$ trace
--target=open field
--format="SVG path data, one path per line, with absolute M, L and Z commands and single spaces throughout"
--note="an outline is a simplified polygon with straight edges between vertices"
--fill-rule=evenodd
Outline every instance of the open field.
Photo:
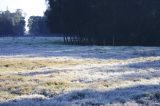
M 123 46 L 119 47 L 103 46 L 82 46 L 64 45 L 61 43 L 62 39 L 60 38 L 44 37 L 35 38 L 37 37 L 16 38 L 12 38 L 9 37 L 5 38 L 0 38 L 0 106 L 109 106 L 124 106 L 137 106 L 142 105 L 160 106 L 160 47 L 131 47 Z

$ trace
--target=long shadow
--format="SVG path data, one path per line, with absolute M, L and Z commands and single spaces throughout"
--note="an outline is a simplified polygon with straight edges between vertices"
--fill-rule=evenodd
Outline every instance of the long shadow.
M 44 75 L 48 75 L 60 72 L 64 72 L 71 71 L 66 69 L 61 70 L 55 69 L 42 69 L 44 70 L 40 69 L 38 70 L 40 71 L 26 72 L 21 72 L 17 73 L 17 75 L 24 76 L 31 76 Z
M 138 62 L 128 63 L 124 65 L 116 65 L 118 66 L 115 65 L 114 67 L 110 67 L 107 69 L 110 69 L 105 72 L 122 72 L 119 70 L 125 70 L 125 68 L 128 68 L 136 70 L 137 69 L 147 69 L 145 70 L 152 68 L 152 69 L 156 69 L 156 70 L 160 69 L 160 60 L 149 60 L 151 61 L 140 62 L 136 61 Z M 104 73 L 107 68 L 107 66 L 105 66 L 98 69 L 102 70 L 102 73 L 103 71 Z M 116 66 L 117 68 L 117 70 L 113 70 L 115 69 Z M 128 71 L 130 71 L 129 69 Z
M 160 66 L 160 60 L 156 60 L 158 61 L 141 62 L 133 63 L 128 63 L 130 64 L 120 66 L 116 68 L 114 67 L 107 67 L 107 66 L 96 68 L 98 67 L 91 69 L 93 68 L 89 69 L 91 73 L 93 71 L 94 73 L 99 72 L 108 73 L 106 74 L 113 73 L 122 73 L 122 76 L 119 76 L 119 78 L 124 80 L 135 79 L 145 79 L 160 78 L 160 70 L 159 72 Z M 25 76 L 31 76 L 42 75 L 46 75 L 53 74 L 59 72 L 64 72 L 71 71 L 71 70 L 66 70 L 68 69 L 63 70 L 47 69 L 40 69 L 40 71 L 28 72 L 18 73 L 18 75 Z M 134 71 L 134 73 L 124 74 L 125 73 L 131 72 L 129 71 Z M 155 70 L 150 70 L 150 69 L 154 69 Z M 75 70 L 72 70 L 72 72 L 73 71 Z
M 160 48 L 156 47 L 136 47 L 120 46 L 116 47 L 110 46 L 87 46 L 69 45 L 63 45 L 51 43 L 42 42 L 37 44 L 33 42 L 27 43 L 28 44 L 22 43 L 12 43 L 6 44 L 2 42 L 0 43 L 0 47 L 1 51 L 0 52 L 0 56 L 17 56 L 36 57 L 53 57 L 51 56 L 59 57 L 63 57 L 61 56 L 67 57 L 86 58 L 108 59 L 121 59 L 121 60 L 138 57 L 155 56 L 160 56 Z
M 124 106 L 126 103 L 126 106 L 127 106 L 128 102 L 130 104 L 129 106 L 134 106 L 138 104 L 139 105 L 143 105 L 145 106 L 150 104 L 150 105 L 154 106 L 159 103 L 160 103 L 160 85 L 140 85 L 136 86 L 123 88 L 119 88 L 108 91 L 98 91 L 90 89 L 76 91 L 72 91 L 68 93 L 64 94 L 61 94 L 52 98 L 45 99 L 43 98 L 23 98 L 15 100 L 8 101 L 6 102 L 0 103 L 0 106 L 113 106 L 111 105 L 118 106 Z
M 127 65 L 126 66 L 130 68 L 138 68 L 136 69 L 143 68 L 160 68 L 160 60 L 154 60 L 154 61 L 140 62 L 135 63 L 131 63 Z
M 48 71 L 38 72 L 30 72 L 22 73 L 18 73 L 18 75 L 23 76 L 31 76 L 42 75 L 46 75 L 58 72 L 58 70 L 46 70 Z
M 122 79 L 126 80 L 131 79 L 149 79 L 156 78 L 160 78 L 160 60 L 155 60 L 157 61 L 152 61 L 142 62 L 132 63 L 122 66 L 123 67 L 127 67 L 135 70 L 135 73 L 127 74 L 122 76 Z
M 142 69 L 146 70 L 151 68 L 154 69 L 159 70 L 160 68 L 160 60 L 149 60 L 151 61 L 140 62 L 136 61 L 138 62 L 129 63 L 125 64 L 126 65 L 120 64 L 112 66 L 107 66 L 99 67 L 97 68 L 96 66 L 96 70 L 94 67 L 90 69 L 93 70 L 95 72 L 104 72 L 108 73 L 121 72 L 128 72 L 132 70 L 136 70 L 140 71 Z

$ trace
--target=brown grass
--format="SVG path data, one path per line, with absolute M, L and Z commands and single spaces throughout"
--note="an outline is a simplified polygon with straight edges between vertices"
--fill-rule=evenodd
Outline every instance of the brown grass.
M 69 60 L 60 61 L 52 60 L 44 59 L 40 60 L 34 59 L 36 60 L 32 59 L 26 59 L 12 58 L 8 58 L 6 59 L 1 59 L 0 62 L 0 70 L 1 72 L 8 71 L 20 71 L 33 70 L 45 67 L 51 68 L 58 67 L 65 67 L 79 64 L 80 63 L 79 61 Z
M 96 60 L 84 60 L 86 59 L 82 60 L 77 59 L 63 60 L 49 59 L 45 58 L 47 59 L 39 59 L 23 58 L 1 58 L 0 63 L 0 72 L 9 71 L 13 72 L 14 71 L 18 71 L 35 70 L 41 68 L 48 67 L 46 68 L 51 68 L 60 67 L 60 68 L 64 67 L 64 68 L 66 67 L 79 65 L 83 65 L 100 64 L 115 64 L 115 63 L 117 64 L 122 63 L 135 62 L 140 61 L 138 62 L 145 61 L 151 61 L 160 60 L 160 58 L 154 57 L 145 57 L 147 58 L 142 57 L 140 58 L 134 58 L 123 60 L 112 60 L 114 59 L 100 61 Z
M 114 60 L 112 59 L 108 60 L 84 59 L 61 59 L 61 60 L 45 58 L 41 59 L 41 58 L 36 59 L 26 58 L 1 58 L 0 61 L 0 101 L 7 99 L 5 100 L 11 99 L 19 95 L 37 94 L 41 94 L 47 96 L 52 96 L 56 94 L 56 92 L 61 92 L 74 89 L 81 88 L 87 89 L 88 88 L 96 89 L 101 88 L 108 89 L 122 86 L 122 87 L 130 85 L 132 85 L 139 82 L 129 81 L 128 82 L 117 80 L 110 82 L 106 82 L 108 81 L 86 83 L 76 82 L 72 82 L 72 80 L 75 80 L 80 78 L 79 73 L 74 73 L 74 71 L 65 72 L 51 73 L 48 75 L 37 75 L 33 77 L 34 76 L 26 76 L 20 75 L 16 73 L 16 74 L 13 72 L 17 72 L 21 71 L 26 72 L 29 70 L 34 70 L 45 67 L 50 68 L 66 68 L 78 65 L 91 65 L 96 64 L 97 66 L 101 65 L 105 65 L 119 63 L 137 62 L 146 61 L 151 61 L 160 60 L 160 58 L 154 57 L 149 57 L 145 58 L 143 57 L 141 58 L 133 58 L 125 60 Z M 140 82 L 151 83 L 146 81 L 148 81 L 148 80 L 142 80 L 138 81 Z M 80 74 L 85 74 L 84 71 Z M 75 71 L 77 71 L 76 68 Z

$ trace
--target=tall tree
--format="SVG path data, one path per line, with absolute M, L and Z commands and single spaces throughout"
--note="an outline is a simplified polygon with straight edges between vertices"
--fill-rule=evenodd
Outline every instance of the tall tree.
M 28 21 L 29 33 L 32 34 L 38 35 L 45 34 L 49 34 L 48 25 L 47 27 L 46 17 L 36 16 L 31 16 Z
M 160 0 L 48 0 L 49 7 L 46 13 L 48 20 L 48 24 L 53 34 L 54 33 L 60 33 L 66 35 L 70 37 L 70 42 L 76 39 L 76 42 L 86 43 L 93 44 L 91 43 L 103 45 L 109 44 L 116 45 L 160 45 L 160 36 L 159 38 L 160 32 Z
M 17 8 L 16 12 L 11 13 L 9 10 L 2 12 L 0 12 L 0 36 L 4 35 L 7 36 L 20 36 L 24 35 L 25 29 L 25 19 L 23 15 L 22 10 L 18 9 Z

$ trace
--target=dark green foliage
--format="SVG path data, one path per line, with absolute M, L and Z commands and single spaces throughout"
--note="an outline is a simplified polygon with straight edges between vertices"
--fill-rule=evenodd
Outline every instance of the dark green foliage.
M 46 13 L 48 20 L 48 24 L 52 33 L 59 33 L 65 35 L 64 40 L 67 42 L 79 44 L 86 44 L 109 45 L 160 45 L 160 0 L 48 0 L 49 7 Z
M 12 13 L 9 11 L 8 10 L 3 12 L 0 12 L 0 36 L 20 36 L 24 35 L 25 29 L 25 18 L 23 17 L 22 10 L 18 9 L 17 8 L 16 12 Z
M 36 16 L 31 16 L 28 21 L 29 33 L 32 34 L 36 35 L 45 34 L 49 34 L 49 31 L 47 26 L 46 17 Z

